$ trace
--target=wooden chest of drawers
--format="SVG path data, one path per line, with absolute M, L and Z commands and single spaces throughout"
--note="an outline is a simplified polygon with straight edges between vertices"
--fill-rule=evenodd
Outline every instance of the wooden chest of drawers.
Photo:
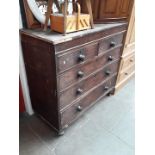
M 66 35 L 66 36 L 53 32 L 43 32 L 40 30 L 20 30 L 21 41 L 26 69 L 32 105 L 34 110 L 60 134 L 62 134 L 63 130 L 67 127 L 86 111 L 90 107 L 97 101 L 113 91 L 116 81 L 122 49 L 123 40 L 127 27 L 127 23 L 118 23 L 114 24 L 105 24 L 95 25 L 95 29 L 83 31 Z

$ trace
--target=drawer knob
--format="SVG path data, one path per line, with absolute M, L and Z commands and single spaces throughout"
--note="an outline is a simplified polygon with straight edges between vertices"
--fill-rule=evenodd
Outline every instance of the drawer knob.
M 111 40 L 110 45 L 111 48 L 116 46 L 116 42 L 112 41 Z
M 105 74 L 108 76 L 112 73 L 110 72 L 112 71 L 108 70 L 104 72 L 106 73 Z
M 77 106 L 77 111 L 81 112 L 82 111 L 82 107 L 80 106 L 81 105 Z
M 111 57 L 110 55 L 108 58 L 108 61 L 112 61 L 113 59 L 112 55 Z
M 130 59 L 130 62 L 133 62 L 133 59 Z
M 77 94 L 79 95 L 83 93 L 83 90 L 80 88 L 77 89 Z
M 128 75 L 127 71 L 125 74 L 126 75 Z
M 81 54 L 80 54 L 78 58 L 79 61 L 84 61 L 85 59 L 85 55 Z
M 82 78 L 84 75 L 85 74 L 81 71 L 78 71 L 78 75 L 77 73 L 78 77 Z
M 105 86 L 104 89 L 106 91 L 110 88 L 107 86 Z

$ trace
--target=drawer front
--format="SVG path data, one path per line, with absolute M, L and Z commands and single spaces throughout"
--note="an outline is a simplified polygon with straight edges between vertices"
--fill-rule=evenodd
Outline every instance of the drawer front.
M 109 91 L 110 90 L 114 87 L 116 79 L 116 76 L 114 76 L 114 77 L 110 79 L 103 84 L 98 87 L 84 97 L 79 101 L 73 105 L 63 112 L 61 114 L 61 122 L 62 128 L 64 128 L 66 124 L 67 125 L 68 125 L 77 118 L 91 105 L 100 97 L 106 95 Z
M 58 79 L 59 86 L 59 90 L 62 90 L 67 87 L 82 80 L 86 78 L 91 74 L 96 71 L 96 70 L 104 67 L 104 65 L 107 65 L 119 59 L 121 55 L 121 51 L 120 48 L 118 48 L 116 49 L 111 51 L 100 57 L 78 67 L 73 68 L 68 71 L 67 71 L 59 76 Z
M 129 67 L 130 66 L 134 65 L 135 63 L 135 55 L 132 55 L 126 58 L 123 58 L 122 60 L 122 64 L 120 69 L 123 70 Z
M 105 39 L 104 38 L 101 42 L 100 40 L 99 47 L 99 53 L 103 53 L 107 51 L 108 50 L 110 50 L 116 47 L 121 45 L 123 40 L 124 34 L 125 33 L 121 33 L 114 36 L 110 37 L 109 37 Z
M 120 82 L 125 79 L 129 76 L 131 76 L 129 75 L 133 73 L 135 69 L 135 65 L 132 65 L 131 67 L 126 70 L 124 70 L 124 71 L 120 73 L 119 77 L 118 82 Z
M 126 55 L 131 54 L 129 53 L 134 53 L 135 51 L 135 44 L 133 43 L 134 44 L 125 45 L 125 47 L 123 51 L 123 56 Z
M 99 84 L 101 84 L 104 80 L 108 79 L 111 75 L 117 75 L 117 73 L 119 65 L 119 61 L 117 61 L 113 63 L 108 65 L 108 66 L 91 76 L 72 87 L 64 91 L 59 95 L 59 99 L 60 107 L 61 109 L 70 104 L 75 100 L 82 96 L 83 95 L 88 91 Z M 110 74 L 107 74 L 108 73 Z
M 57 67 L 58 72 L 61 72 L 72 67 L 76 65 L 84 62 L 95 57 L 96 55 L 97 57 L 98 51 L 98 43 L 94 43 L 96 44 L 92 44 L 79 48 L 81 49 L 75 49 L 67 52 L 67 53 L 60 55 L 57 56 L 57 60 L 58 68 Z

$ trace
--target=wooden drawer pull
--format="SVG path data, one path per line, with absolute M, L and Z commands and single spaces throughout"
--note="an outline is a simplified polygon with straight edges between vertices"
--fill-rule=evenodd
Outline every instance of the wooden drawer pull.
M 133 62 L 135 60 L 131 59 L 130 58 L 130 62 Z
M 110 88 L 107 86 L 105 86 L 104 89 L 106 91 Z
M 128 75 L 127 71 L 125 74 L 126 75 Z
M 77 75 L 80 79 L 81 78 L 84 76 L 84 72 L 80 71 L 78 71 Z
M 81 105 L 77 106 L 77 111 L 81 112 L 82 111 L 82 107 L 80 106 Z
M 108 61 L 113 61 L 113 57 L 111 56 L 109 56 L 108 59 Z
M 112 41 L 110 43 L 110 47 L 112 48 L 116 46 L 116 42 Z
M 108 77 L 112 72 L 110 70 L 106 70 L 108 71 L 105 71 L 105 73 Z
M 82 62 L 83 61 L 85 60 L 85 55 L 81 54 L 80 54 L 78 58 L 78 60 Z
M 78 88 L 76 93 L 78 94 L 76 95 L 79 95 L 83 93 L 83 89 L 79 88 Z

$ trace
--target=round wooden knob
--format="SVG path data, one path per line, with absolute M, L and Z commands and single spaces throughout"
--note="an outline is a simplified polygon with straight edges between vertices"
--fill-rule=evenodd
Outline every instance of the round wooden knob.
M 110 72 L 112 71 L 108 70 L 104 72 L 106 73 L 105 74 L 108 76 L 112 73 Z
M 107 86 L 105 86 L 104 89 L 106 91 L 110 88 Z
M 77 73 L 78 77 L 82 78 L 84 75 L 85 74 L 81 71 L 78 71 L 78 75 Z
M 110 45 L 111 48 L 116 46 L 116 42 L 112 41 L 111 40 Z
M 80 105 L 78 106 L 77 107 L 77 111 L 80 111 L 78 112 L 82 111 L 82 107 Z
M 108 61 L 112 61 L 113 59 L 112 55 L 111 57 L 110 55 L 108 58 Z
M 77 89 L 77 94 L 79 95 L 83 93 L 83 90 L 80 88 Z
M 78 58 L 80 62 L 81 61 L 84 61 L 85 59 L 85 55 L 81 54 L 80 54 Z

